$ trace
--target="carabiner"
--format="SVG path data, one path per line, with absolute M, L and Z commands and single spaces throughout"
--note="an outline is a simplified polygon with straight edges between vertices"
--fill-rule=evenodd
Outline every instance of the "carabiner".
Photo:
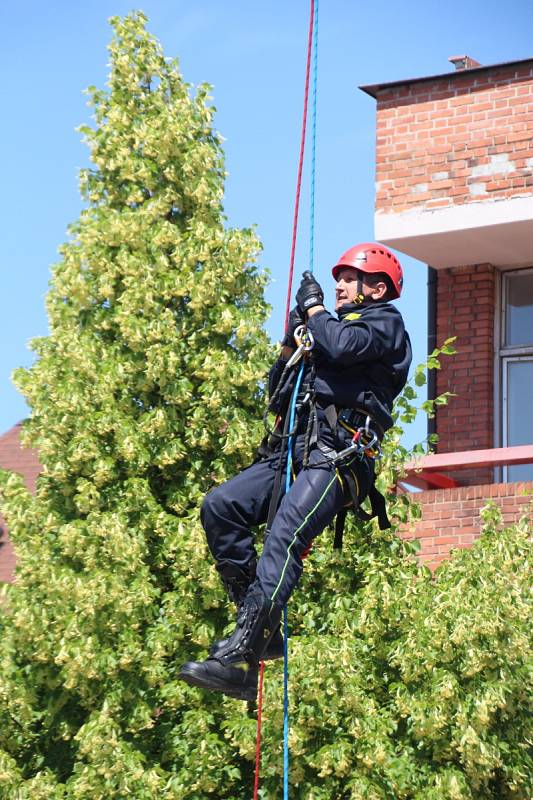
M 315 342 L 313 335 L 307 328 L 306 326 L 302 324 L 295 329 L 294 334 L 294 338 L 296 343 L 299 347 L 303 346 L 304 351 L 307 352 L 311 351 L 313 349 Z
M 303 344 L 300 344 L 292 355 L 287 362 L 286 367 L 292 367 L 300 358 L 305 352 L 305 348 Z

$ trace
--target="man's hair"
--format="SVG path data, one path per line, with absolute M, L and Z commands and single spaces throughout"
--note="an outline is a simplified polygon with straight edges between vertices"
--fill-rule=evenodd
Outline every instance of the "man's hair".
M 368 287 L 374 288 L 377 284 L 381 282 L 385 283 L 387 290 L 385 296 L 378 302 L 387 302 L 395 298 L 396 294 L 391 279 L 387 274 L 378 272 L 379 273 L 370 273 L 359 271 L 362 280 Z

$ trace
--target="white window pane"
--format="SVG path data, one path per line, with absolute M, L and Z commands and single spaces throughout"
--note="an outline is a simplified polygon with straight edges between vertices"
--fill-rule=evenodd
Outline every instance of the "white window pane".
M 506 330 L 505 346 L 533 344 L 533 272 L 528 270 L 523 273 L 516 273 L 506 276 L 507 284 Z
M 533 444 L 533 360 L 507 361 L 507 446 L 527 444 Z M 533 464 L 527 464 L 509 467 L 508 476 L 509 481 L 533 480 Z

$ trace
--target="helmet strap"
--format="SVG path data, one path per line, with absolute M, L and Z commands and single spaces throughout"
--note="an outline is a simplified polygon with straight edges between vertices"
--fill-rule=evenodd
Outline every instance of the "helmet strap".
M 353 302 L 358 305 L 363 303 L 365 299 L 364 295 L 362 291 L 362 282 L 359 271 L 358 272 L 356 283 L 356 293 Z

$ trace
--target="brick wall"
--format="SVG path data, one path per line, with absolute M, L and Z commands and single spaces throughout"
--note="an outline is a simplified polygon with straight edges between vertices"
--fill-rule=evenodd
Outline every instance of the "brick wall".
M 19 423 L 0 437 L 0 468 L 14 471 L 23 475 L 26 484 L 31 491 L 35 491 L 36 480 L 41 468 L 35 450 L 21 448 L 19 440 L 21 425 Z M 0 582 L 12 581 L 15 565 L 15 554 L 9 538 L 7 526 L 2 516 L 0 514 Z
M 504 523 L 508 525 L 517 521 L 528 512 L 528 505 L 533 501 L 533 482 L 521 483 L 481 485 L 417 493 L 414 498 L 422 506 L 422 519 L 411 527 L 405 526 L 402 533 L 403 538 L 409 539 L 418 538 L 422 547 L 418 558 L 432 568 L 438 566 L 450 553 L 451 548 L 462 547 L 470 547 L 480 534 L 480 522 L 479 513 L 489 500 L 494 501 L 502 510 Z
M 415 208 L 424 210 L 489 199 L 507 198 L 533 194 L 533 62 L 454 73 L 447 76 L 382 88 L 377 94 L 376 185 L 376 212 L 400 212 Z
M 449 405 L 439 408 L 436 421 L 436 431 L 439 436 L 437 452 L 453 452 L 494 447 L 494 329 L 496 282 L 496 271 L 490 264 L 437 270 L 437 342 L 442 343 L 447 337 L 456 336 L 457 355 L 442 360 L 442 368 L 436 374 L 436 390 L 438 395 L 447 391 L 458 395 L 450 399 Z M 471 484 L 492 482 L 492 469 L 486 468 L 475 470 L 463 470 L 455 476 L 462 483 Z

